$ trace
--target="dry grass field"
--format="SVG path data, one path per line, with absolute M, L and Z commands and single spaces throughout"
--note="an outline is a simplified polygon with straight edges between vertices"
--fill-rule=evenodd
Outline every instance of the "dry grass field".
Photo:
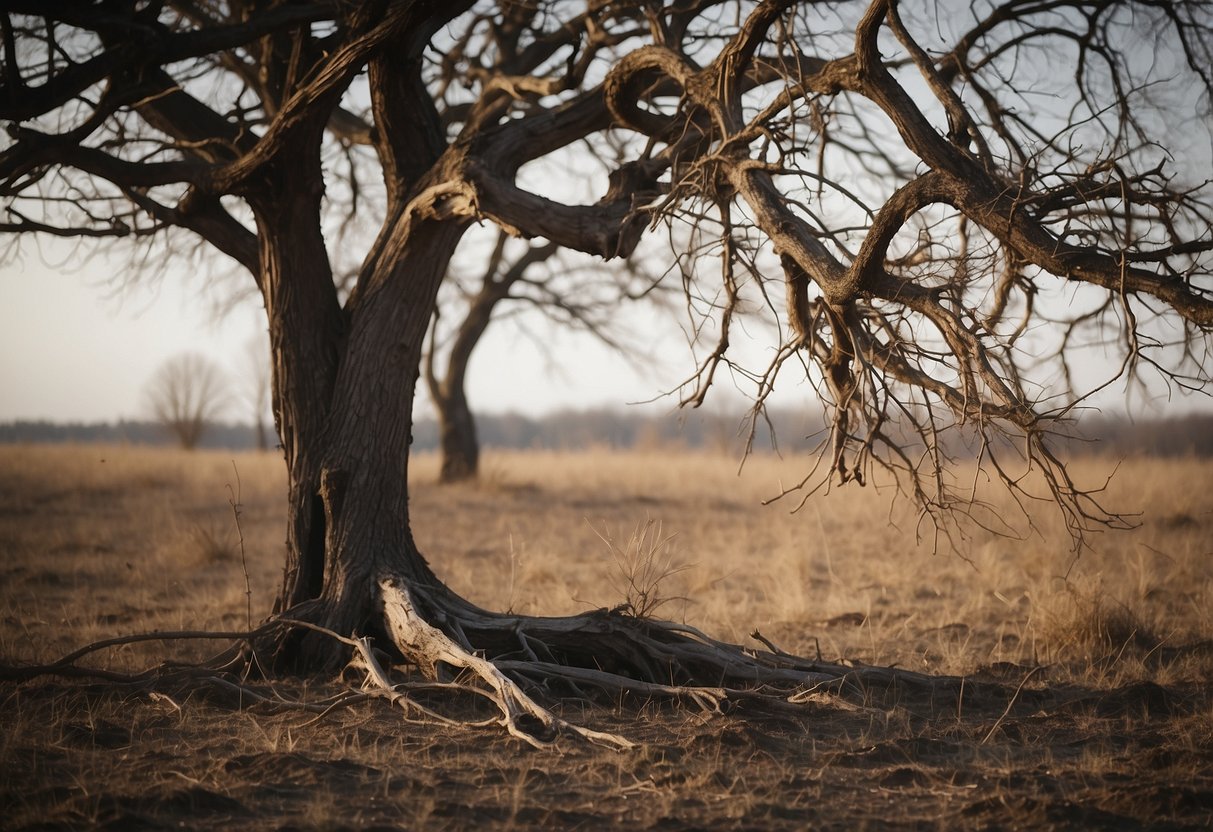
M 845 488 L 814 499 L 793 515 L 790 502 L 760 503 L 802 475 L 805 461 L 752 457 L 739 477 L 735 459 L 685 452 L 490 453 L 480 484 L 437 487 L 437 459 L 422 456 L 414 465 L 413 506 L 416 535 L 439 573 L 461 592 L 487 607 L 556 614 L 617 605 L 693 624 L 720 638 L 750 644 L 755 629 L 781 650 L 962 678 L 958 695 L 927 702 L 886 693 L 861 699 L 814 696 L 798 712 L 707 714 L 658 702 L 551 702 L 570 721 L 621 733 L 639 744 L 633 751 L 610 751 L 566 740 L 552 750 L 534 750 L 496 729 L 427 724 L 373 700 L 319 714 L 231 700 L 196 691 L 153 693 L 88 680 L 49 678 L 0 683 L 0 827 L 8 829 L 307 829 L 622 828 L 647 829 L 960 828 L 1207 828 L 1213 824 L 1213 463 L 1130 459 L 1121 464 L 1105 497 L 1113 508 L 1142 513 L 1132 531 L 1105 533 L 1074 563 L 1061 523 L 1042 504 L 1034 533 L 1017 540 L 975 533 L 958 557 L 915 542 L 915 513 L 885 490 Z M 268 614 L 281 568 L 284 477 L 277 457 L 113 447 L 0 447 L 0 664 L 46 663 L 91 640 L 148 630 L 238 630 Z M 212 641 L 124 645 L 88 659 L 95 666 L 134 671 L 166 659 L 196 661 L 217 649 Z M 277 695 L 315 703 L 358 683 L 351 678 L 274 683 Z M 474 701 L 431 702 L 453 718 L 484 717 Z M 1087 484 L 1103 482 L 1110 463 L 1083 460 L 1075 470 Z M 239 530 L 230 504 L 239 489 Z

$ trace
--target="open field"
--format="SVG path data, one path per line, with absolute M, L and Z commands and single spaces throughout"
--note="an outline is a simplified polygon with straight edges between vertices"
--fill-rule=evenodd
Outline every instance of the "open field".
M 627 735 L 639 748 L 619 753 L 566 741 L 554 750 L 536 751 L 496 729 L 440 726 L 408 720 L 382 702 L 364 702 L 324 714 L 270 710 L 196 694 L 152 695 L 97 683 L 49 678 L 0 685 L 0 827 L 11 829 L 653 828 L 1206 828 L 1213 824 L 1213 462 L 1127 460 L 1105 495 L 1111 508 L 1141 513 L 1137 529 L 1101 534 L 1076 563 L 1060 521 L 1042 504 L 1034 533 L 1019 541 L 976 532 L 958 557 L 915 544 L 915 514 L 884 491 L 848 487 L 814 499 L 793 515 L 794 502 L 760 503 L 803 475 L 804 461 L 754 457 L 738 477 L 736 460 L 697 453 L 489 453 L 480 484 L 438 487 L 436 458 L 415 461 L 412 506 L 416 535 L 440 575 L 482 606 L 555 614 L 630 603 L 744 644 L 755 629 L 784 651 L 962 677 L 959 695 L 929 701 L 874 694 L 864 701 L 815 696 L 796 714 L 705 714 L 660 703 L 553 703 L 567 720 Z M 1 446 L 0 459 L 0 664 L 48 662 L 93 639 L 147 630 L 240 629 L 268 614 L 281 568 L 284 477 L 277 457 L 96 446 Z M 200 659 L 216 649 L 212 642 L 126 645 L 95 657 L 95 665 L 129 672 L 164 659 Z M 276 683 L 282 695 L 315 702 L 357 682 L 353 679 Z M 1108 462 L 1082 461 L 1075 469 L 1087 485 L 1104 481 Z M 460 719 L 487 715 L 473 702 L 430 703 Z M 232 519 L 239 474 L 240 527 Z

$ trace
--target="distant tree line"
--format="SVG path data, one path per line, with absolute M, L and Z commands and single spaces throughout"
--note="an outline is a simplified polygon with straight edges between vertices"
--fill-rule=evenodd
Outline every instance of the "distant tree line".
M 711 449 L 735 454 L 743 451 L 750 431 L 738 416 L 702 411 L 653 414 L 604 408 L 588 410 L 561 410 L 538 418 L 516 414 L 486 414 L 478 418 L 478 433 L 485 448 L 570 450 L 594 447 L 655 449 L 664 448 Z M 1174 417 L 1132 420 L 1094 413 L 1083 415 L 1072 427 L 1076 436 L 1056 439 L 1058 446 L 1070 455 L 1133 455 L 1213 457 L 1213 414 L 1194 414 Z M 152 421 L 122 420 L 115 423 L 60 423 L 43 420 L 0 423 L 0 443 L 122 443 L 172 446 L 178 441 L 163 424 Z M 755 428 L 752 446 L 755 451 L 807 452 L 823 439 L 824 416 L 778 411 Z M 199 448 L 243 450 L 258 448 L 257 428 L 240 423 L 212 423 L 197 443 Z M 423 418 L 414 425 L 414 449 L 424 451 L 436 450 L 440 443 L 440 429 L 434 418 Z M 961 438 L 951 452 L 962 457 L 967 454 Z M 772 426 L 778 443 L 772 444 Z
M 161 422 L 149 420 L 124 420 L 114 422 L 54 422 L 47 420 L 20 420 L 0 424 L 0 443 L 94 443 L 163 446 L 180 446 L 180 440 Z M 218 422 L 208 424 L 196 443 L 196 448 L 243 450 L 257 447 L 256 432 L 253 426 L 241 423 Z

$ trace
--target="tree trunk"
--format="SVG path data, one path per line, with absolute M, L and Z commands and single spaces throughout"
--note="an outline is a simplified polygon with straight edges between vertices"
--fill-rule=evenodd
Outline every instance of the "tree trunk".
M 355 308 L 333 399 L 320 478 L 320 492 L 324 507 L 326 560 L 319 623 L 345 636 L 377 624 L 379 582 L 390 578 L 412 588 L 439 584 L 415 545 L 409 526 L 407 473 L 415 386 L 418 377 L 422 346 L 438 288 L 463 229 L 462 224 L 432 222 L 411 230 L 397 263 L 388 267 L 394 274 L 383 275 Z M 332 640 L 313 637 L 312 641 L 332 649 Z
M 273 413 L 288 472 L 288 523 L 283 583 L 273 611 L 282 612 L 317 596 L 323 586 L 325 563 L 325 521 L 320 478 L 328 417 L 346 325 L 337 299 L 319 221 L 321 190 L 319 164 L 301 141 L 299 151 L 285 160 L 264 190 L 249 200 L 258 226 L 263 296 L 269 327 L 272 368 Z
M 495 281 L 491 272 L 485 276 L 481 289 L 473 301 L 454 338 L 447 359 L 444 379 L 439 380 L 434 373 L 432 357 L 427 366 L 427 383 L 438 414 L 442 459 L 439 481 L 447 483 L 476 478 L 478 474 L 479 444 L 474 418 L 466 395 L 465 382 L 470 359 L 476 346 L 491 322 L 494 306 L 508 296 L 512 280 Z M 437 348 L 431 343 L 431 351 Z
M 353 295 L 340 304 L 319 220 L 324 186 L 320 147 L 325 121 L 320 117 L 293 136 L 291 145 L 260 171 L 246 196 L 257 221 L 261 284 L 270 329 L 273 411 L 288 470 L 288 528 L 283 583 L 273 611 L 281 617 L 323 627 L 344 636 L 384 631 L 380 584 L 389 580 L 406 591 L 442 587 L 415 546 L 409 527 L 407 473 L 414 396 L 423 342 L 440 285 L 467 221 L 443 219 L 441 188 L 454 174 L 436 162 L 444 149 L 440 131 L 411 130 L 414 121 L 438 123 L 432 106 L 417 108 L 411 95 L 425 93 L 423 85 L 390 86 L 391 79 L 419 77 L 419 62 L 396 55 L 371 61 L 378 117 L 399 127 L 381 136 L 381 157 L 393 159 L 388 217 L 366 260 Z M 282 629 L 258 660 L 276 669 L 304 672 L 335 669 L 349 657 L 346 646 L 307 628 Z M 381 61 L 391 62 L 393 72 L 382 72 Z
M 279 433 L 286 453 L 290 482 L 287 566 L 275 611 L 287 618 L 304 620 L 346 636 L 383 631 L 378 585 L 388 578 L 407 588 L 440 586 L 414 543 L 409 527 L 407 474 L 414 394 L 423 342 L 440 283 L 465 226 L 459 222 L 400 220 L 400 227 L 387 234 L 374 272 L 343 315 L 337 305 L 324 256 L 311 247 L 321 243 L 311 208 L 300 206 L 297 211 L 279 210 L 258 216 L 265 248 L 263 268 L 275 361 L 274 394 Z M 316 632 L 298 632 L 275 646 L 272 665 L 293 670 L 332 669 L 346 659 L 346 647 Z M 280 277 L 292 270 L 289 292 Z
M 474 418 L 469 406 L 462 384 L 459 388 L 451 390 L 449 395 L 435 402 L 439 417 L 442 460 L 440 474 L 440 481 L 447 483 L 476 478 L 478 474 L 479 444 Z
M 378 267 L 346 317 L 323 315 L 323 304 L 301 304 L 304 292 L 278 292 L 276 279 L 285 268 L 308 269 L 307 238 L 274 235 L 273 239 L 291 243 L 266 245 L 267 306 L 271 316 L 271 335 L 292 331 L 297 339 L 274 338 L 274 394 L 290 475 L 290 526 L 287 570 L 276 608 L 280 618 L 318 626 L 342 636 L 373 635 L 434 675 L 436 661 L 468 668 L 496 687 L 512 730 L 543 712 L 477 654 L 494 657 L 518 652 L 518 640 L 533 632 L 552 663 L 588 669 L 610 668 L 634 679 L 673 679 L 680 675 L 638 645 L 640 632 L 622 628 L 604 611 L 571 618 L 532 619 L 486 612 L 449 591 L 433 573 L 412 537 L 409 522 L 407 477 L 413 402 L 424 339 L 442 278 L 466 225 L 442 220 L 403 221 L 403 233 L 386 245 Z M 269 652 L 258 651 L 261 665 L 294 672 L 336 671 L 348 660 L 348 646 L 328 635 L 307 628 L 279 629 Z M 285 330 L 272 322 L 304 313 L 315 317 L 307 325 Z M 275 213 L 273 222 L 289 223 L 292 211 Z M 541 735 L 553 729 L 543 716 Z M 298 277 L 295 288 L 310 282 Z

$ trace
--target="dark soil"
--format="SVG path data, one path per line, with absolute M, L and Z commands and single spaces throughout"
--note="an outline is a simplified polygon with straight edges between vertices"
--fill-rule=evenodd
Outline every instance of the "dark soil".
M 527 828 L 544 829 L 1067 828 L 1110 829 L 1208 828 L 1213 821 L 1213 692 L 1207 687 L 1167 688 L 1147 683 L 1106 691 L 1023 686 L 1022 690 L 974 682 L 965 701 L 811 702 L 801 714 L 699 714 L 657 703 L 614 707 L 566 703 L 559 712 L 570 721 L 624 734 L 639 747 L 618 753 L 567 739 L 551 750 L 536 750 L 493 727 L 453 727 L 414 723 L 380 701 L 363 702 L 319 717 L 299 711 L 275 712 L 191 693 L 147 695 L 115 686 L 44 680 L 5 686 L 5 729 L 0 806 L 7 829 L 402 829 Z M 282 697 L 312 702 L 339 691 L 338 685 L 276 685 Z M 470 703 L 446 702 L 449 716 L 480 718 Z

